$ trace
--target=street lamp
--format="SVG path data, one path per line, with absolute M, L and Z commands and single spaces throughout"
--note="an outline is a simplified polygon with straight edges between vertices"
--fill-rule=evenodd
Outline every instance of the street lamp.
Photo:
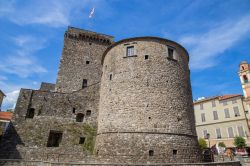
M 210 149 L 210 135 L 211 134 L 207 133 L 206 138 L 208 139 L 209 147 Z

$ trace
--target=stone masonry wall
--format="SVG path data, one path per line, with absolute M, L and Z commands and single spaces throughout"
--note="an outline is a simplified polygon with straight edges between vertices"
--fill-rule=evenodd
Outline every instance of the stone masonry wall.
M 136 163 L 140 161 L 140 163 L 148 162 L 152 163 L 173 162 L 196 162 L 200 161 L 198 144 L 194 122 L 194 114 L 192 104 L 192 96 L 190 84 L 188 62 L 188 56 L 185 50 L 176 43 L 156 38 L 141 38 L 122 42 L 116 45 L 107 52 L 103 62 L 103 72 L 101 85 L 99 114 L 98 117 L 98 133 L 96 143 L 96 151 L 98 155 L 104 158 L 111 156 L 121 158 L 121 162 Z M 175 48 L 174 55 L 178 61 L 168 59 L 167 45 Z M 127 46 L 135 46 L 135 56 L 130 57 L 126 57 L 126 50 Z M 149 150 L 153 150 L 153 156 L 149 156 Z M 148 55 L 149 59 L 145 59 L 145 55 Z
M 12 131 L 8 130 L 4 139 L 1 143 L 0 158 L 6 158 L 6 156 L 1 156 L 1 155 L 10 153 L 14 155 L 11 157 L 7 156 L 9 158 L 23 158 L 24 155 L 26 159 L 35 159 L 48 160 L 52 156 L 58 154 L 62 155 L 75 154 L 79 156 L 85 156 L 93 153 L 97 124 L 97 116 L 99 99 L 98 97 L 99 93 L 91 93 L 94 91 L 99 91 L 99 85 L 88 87 L 80 91 L 69 94 L 36 90 L 22 89 L 19 96 L 15 111 L 14 118 L 11 124 Z M 63 133 L 62 139 L 60 143 L 59 147 L 47 147 L 48 138 L 51 130 L 55 131 L 59 131 Z M 79 113 L 85 114 L 83 122 L 76 122 L 76 115 Z M 33 118 L 27 118 L 27 111 L 31 108 L 35 110 L 35 114 Z M 86 137 L 85 144 L 79 144 L 80 137 Z M 87 110 L 91 111 L 91 115 L 86 115 Z M 18 137 L 18 143 L 15 138 L 15 137 Z M 75 113 L 73 113 L 73 108 L 75 108 Z
M 55 84 L 50 83 L 42 82 L 40 88 L 40 90 L 45 91 L 55 91 Z
M 83 79 L 87 79 L 89 85 L 93 85 L 99 83 L 101 78 L 102 70 L 101 59 L 103 53 L 106 49 L 113 41 L 113 37 L 92 32 L 78 29 L 69 27 L 68 31 L 65 33 L 64 46 L 62 56 L 60 61 L 60 65 L 57 80 L 56 87 L 56 91 L 61 92 L 65 92 L 70 93 L 68 92 L 76 91 L 82 88 Z

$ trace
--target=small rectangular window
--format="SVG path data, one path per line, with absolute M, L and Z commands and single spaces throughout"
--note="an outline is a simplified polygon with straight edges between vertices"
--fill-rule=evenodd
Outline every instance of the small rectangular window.
M 229 109 L 227 107 L 225 110 L 224 108 L 225 118 L 230 118 L 230 116 Z
M 238 133 L 240 137 L 245 137 L 245 135 L 244 130 L 242 126 L 238 126 L 237 129 L 238 127 Z
M 89 64 L 90 62 L 91 61 L 86 61 L 86 64 Z
M 60 131 L 50 131 L 48 140 L 47 145 L 47 147 L 59 147 L 59 145 L 62 139 L 62 132 Z
M 174 59 L 174 49 L 173 48 L 169 48 L 168 46 L 168 58 L 170 59 Z
M 33 108 L 29 108 L 26 114 L 26 118 L 31 118 L 32 119 L 34 117 L 35 113 L 35 109 Z
M 218 120 L 218 115 L 217 111 L 213 111 L 214 120 Z
M 223 106 L 229 105 L 227 103 L 227 101 L 223 101 L 222 104 L 223 102 Z
M 221 133 L 220 128 L 217 128 L 216 131 L 217 139 L 220 139 L 221 137 Z
M 234 134 L 233 129 L 234 128 L 230 127 L 228 129 L 228 134 L 229 138 L 234 138 Z
M 135 54 L 134 50 L 134 46 L 131 46 L 127 47 L 126 57 L 127 56 L 131 56 L 135 55 L 134 52 Z
M 212 102 L 212 107 L 216 107 L 216 104 L 214 100 Z
M 91 110 L 87 110 L 86 115 L 86 116 L 90 116 L 91 114 Z
M 112 74 L 110 74 L 109 77 L 110 80 L 112 80 Z
M 201 117 L 202 122 L 205 122 L 206 121 L 205 117 L 205 113 L 203 113 L 202 112 Z
M 232 104 L 238 103 L 237 102 L 236 98 L 235 100 L 232 100 Z
M 200 105 L 200 110 L 203 110 L 204 109 L 203 104 L 202 102 Z
M 233 107 L 234 112 L 235 116 L 236 117 L 240 116 L 239 108 L 236 106 L 237 107 Z
M 83 89 L 87 87 L 87 79 L 83 79 L 82 85 L 82 89 Z
M 146 60 L 150 57 L 148 55 L 145 55 L 145 60 Z
M 84 144 L 85 141 L 85 137 L 80 137 L 79 142 L 79 144 Z
M 203 135 L 204 139 L 207 139 L 208 134 L 207 130 L 203 130 Z
M 153 156 L 154 155 L 154 151 L 153 150 L 149 150 L 149 156 Z

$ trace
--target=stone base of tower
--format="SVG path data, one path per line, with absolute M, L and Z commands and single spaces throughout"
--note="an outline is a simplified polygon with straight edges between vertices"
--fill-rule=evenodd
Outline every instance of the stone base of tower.
M 13 166 L 28 165 L 33 166 L 37 165 L 42 166 L 80 166 L 103 166 L 101 165 L 110 166 L 145 166 L 143 165 L 147 166 L 245 166 L 244 164 L 242 165 L 241 164 L 239 161 L 230 162 L 226 162 L 208 163 L 177 163 L 171 164 L 173 163 L 157 164 L 123 164 L 115 163 L 111 164 L 99 163 L 83 163 L 77 162 L 79 163 L 71 162 L 70 163 L 64 162 L 58 162 L 40 161 L 28 161 L 16 159 L 4 159 L 6 160 L 0 159 L 0 165 L 3 166 L 9 166 L 9 165 Z M 247 162 L 246 164 L 248 164 Z
M 147 164 L 152 163 L 195 163 L 201 161 L 200 151 L 198 147 L 198 144 L 196 136 L 182 134 L 164 133 L 149 133 L 145 132 L 137 133 L 129 132 L 123 133 L 108 133 L 98 134 L 96 141 L 96 147 L 95 152 L 98 158 L 107 159 L 113 162 L 122 163 L 134 164 L 141 163 Z

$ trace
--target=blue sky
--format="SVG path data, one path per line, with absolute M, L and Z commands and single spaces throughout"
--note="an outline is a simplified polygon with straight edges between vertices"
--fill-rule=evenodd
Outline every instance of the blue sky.
M 42 0 L 38 1 L 34 0 L 0 0 L 0 88 L 5 92 L 7 96 L 4 100 L 3 109 L 11 108 L 16 101 L 20 88 L 38 89 L 41 81 L 48 82 L 55 82 L 62 50 L 63 46 L 63 36 L 68 25 L 115 36 L 115 40 L 137 36 L 156 36 L 165 38 L 179 42 L 188 50 L 190 57 L 191 79 L 194 99 L 204 96 L 206 97 L 210 96 L 226 94 L 242 93 L 241 87 L 237 72 L 240 61 L 245 60 L 250 61 L 250 0 L 244 0 L 153 0 L 67 0 Z M 95 6 L 95 12 L 93 18 L 88 18 L 90 11 Z

